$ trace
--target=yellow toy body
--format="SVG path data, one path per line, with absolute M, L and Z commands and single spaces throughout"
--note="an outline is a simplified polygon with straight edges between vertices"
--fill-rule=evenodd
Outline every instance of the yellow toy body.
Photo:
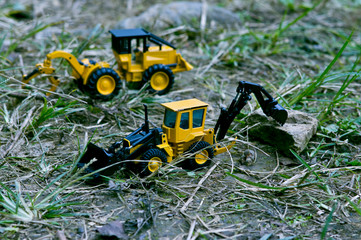
M 166 162 L 171 163 L 177 156 L 188 153 L 193 155 L 182 164 L 183 168 L 194 169 L 209 165 L 213 157 L 230 149 L 235 143 L 235 141 L 230 142 L 227 146 L 221 147 L 216 141 L 214 134 L 214 129 L 204 129 L 205 122 L 208 104 L 197 99 L 184 100 L 160 104 L 165 107 L 164 120 L 161 128 L 157 128 L 149 129 L 146 109 L 146 122 L 138 129 L 124 138 L 121 142 L 116 143 L 107 151 L 101 149 L 92 144 L 88 145 L 88 150 L 80 162 L 85 163 L 95 156 L 99 156 L 104 155 L 104 159 L 112 154 L 113 149 L 122 145 L 122 158 L 135 160 L 133 162 L 140 170 L 141 175 L 148 175 L 156 171 Z
M 148 81 L 150 85 L 150 90 L 159 94 L 163 94 L 169 91 L 174 82 L 174 73 L 186 71 L 193 69 L 192 65 L 185 61 L 181 54 L 177 52 L 175 47 L 171 44 L 163 39 L 158 37 L 143 29 L 122 29 L 120 30 L 110 30 L 112 37 L 112 48 L 118 67 L 122 79 L 124 79 L 128 82 L 138 84 L 142 86 Z M 150 42 L 158 46 L 149 46 Z
M 165 108 L 164 121 L 162 125 L 162 129 L 166 136 L 172 150 L 172 158 L 182 154 L 191 147 L 190 146 L 196 142 L 204 141 L 212 145 L 217 144 L 213 147 L 218 150 L 214 151 L 215 156 L 216 155 L 226 151 L 232 147 L 234 143 L 234 141 L 226 147 L 221 147 L 215 142 L 214 133 L 214 129 L 204 129 L 204 126 L 208 104 L 197 99 L 190 99 L 162 104 Z
M 131 160 L 137 166 L 138 172 L 141 176 L 146 176 L 158 170 L 164 163 L 171 162 L 177 157 L 184 154 L 185 158 L 181 165 L 187 169 L 195 169 L 209 165 L 214 156 L 227 151 L 235 144 L 235 140 L 222 147 L 219 142 L 224 138 L 232 122 L 246 104 L 251 98 L 250 94 L 254 93 L 265 114 L 273 118 L 283 126 L 287 118 L 287 112 L 261 85 L 240 81 L 237 90 L 237 94 L 232 101 L 228 109 L 222 108 L 221 113 L 214 128 L 205 129 L 205 122 L 208 104 L 197 99 L 191 99 L 172 102 L 161 104 L 165 109 L 163 124 L 161 128 L 156 128 L 150 129 L 148 119 L 147 107 L 145 105 L 145 123 L 139 128 L 124 138 L 120 141 L 115 143 L 107 150 L 102 149 L 91 143 L 89 144 L 86 152 L 79 162 L 78 166 L 82 167 L 87 164 L 95 157 L 99 160 L 89 166 L 89 172 L 106 167 L 113 163 Z M 110 174 L 117 169 L 113 168 L 102 174 Z
M 118 66 L 118 70 L 111 69 L 109 63 L 105 62 L 95 62 L 88 59 L 84 59 L 80 61 L 72 54 L 60 50 L 49 53 L 43 63 L 36 64 L 36 68 L 32 73 L 23 76 L 23 83 L 26 84 L 32 79 L 42 74 L 51 74 L 55 72 L 51 62 L 53 59 L 60 58 L 64 59 L 69 63 L 72 68 L 72 75 L 76 80 L 80 89 L 88 94 L 92 97 L 107 100 L 117 95 L 121 87 L 121 78 L 130 83 L 135 83 L 139 87 L 149 82 L 149 90 L 158 94 L 164 94 L 168 92 L 174 83 L 174 73 L 191 70 L 193 67 L 187 62 L 183 58 L 170 43 L 142 29 L 124 29 L 122 30 L 111 30 L 113 53 Z M 55 77 L 50 75 L 48 78 L 52 85 L 50 90 L 47 95 L 56 90 L 60 82 Z M 159 46 L 148 46 L 149 41 Z

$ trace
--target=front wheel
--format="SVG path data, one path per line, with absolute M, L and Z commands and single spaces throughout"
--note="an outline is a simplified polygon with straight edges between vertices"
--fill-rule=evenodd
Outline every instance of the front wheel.
M 168 93 L 174 83 L 174 75 L 172 71 L 168 66 L 161 64 L 157 64 L 150 67 L 144 72 L 143 77 L 143 83 L 149 82 L 150 86 L 149 90 L 158 94 L 158 95 L 162 95 Z
M 159 149 L 154 148 L 148 150 L 143 154 L 142 159 L 147 161 L 140 162 L 139 165 L 139 170 L 140 168 L 139 175 L 142 176 L 147 176 L 153 173 L 154 172 L 158 171 L 162 164 L 167 162 L 167 158 L 164 152 Z
M 192 157 L 186 159 L 183 163 L 183 168 L 187 169 L 192 170 L 207 166 L 211 163 L 211 159 L 215 156 L 214 155 L 213 149 L 208 142 L 203 141 L 199 141 L 192 144 L 186 152 L 192 155 Z
M 119 93 L 121 86 L 121 81 L 119 76 L 113 69 L 109 68 L 102 68 L 95 70 L 90 76 L 86 85 L 86 90 L 90 97 L 97 99 L 108 100 L 109 100 L 114 97 Z

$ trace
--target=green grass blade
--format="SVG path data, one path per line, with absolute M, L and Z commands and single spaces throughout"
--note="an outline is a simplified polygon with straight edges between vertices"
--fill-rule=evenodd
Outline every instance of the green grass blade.
M 339 58 L 349 43 L 353 35 L 353 30 L 341 48 L 331 62 L 316 80 L 317 81 L 314 81 L 305 89 L 298 95 L 293 99 L 290 101 L 290 105 L 293 105 L 297 103 L 303 99 L 304 97 L 308 96 L 313 93 L 316 89 L 322 85 L 325 79 L 326 74 L 328 74 L 331 69 L 336 62 Z
M 46 29 L 47 28 L 63 23 L 63 21 L 59 21 L 57 22 L 56 22 L 44 25 L 43 26 L 41 25 L 36 26 L 33 30 L 24 36 L 19 39 L 20 40 L 15 41 L 15 43 L 11 44 L 5 54 L 4 57 L 6 57 L 17 48 L 18 45 L 27 39 L 34 36 L 36 34 Z
M 34 129 L 37 129 L 41 124 L 50 119 L 63 115 L 75 112 L 84 110 L 84 108 L 72 108 L 76 106 L 77 106 L 77 101 L 73 101 L 68 103 L 63 101 L 61 98 L 58 99 L 54 106 L 52 106 L 48 107 L 48 103 L 46 99 L 44 97 L 44 105 L 40 113 L 37 118 L 33 121 L 32 125 Z
M 347 76 L 345 80 L 346 81 L 343 81 L 342 85 L 332 100 L 329 104 L 325 109 L 323 113 L 321 114 L 319 118 L 321 121 L 325 119 L 330 113 L 336 104 L 343 100 L 343 99 L 347 96 L 342 94 L 347 87 L 358 78 L 360 73 L 361 69 L 355 73 L 349 80 L 350 76 L 350 75 Z M 359 63 L 360 62 L 360 58 L 358 58 L 355 62 L 352 68 L 351 72 L 353 72 L 356 67 Z
M 312 172 L 313 175 L 315 175 L 316 179 L 320 181 L 322 181 L 322 180 L 318 175 L 312 168 L 312 167 L 305 162 L 294 150 L 290 149 L 291 152 L 297 159 L 298 160 L 311 172 Z
M 345 197 L 346 199 L 353 209 L 361 216 L 361 209 L 346 196 Z
M 302 19 L 306 16 L 318 6 L 323 2 L 325 1 L 323 0 L 316 2 L 312 7 L 308 9 L 299 16 L 289 23 L 284 27 L 280 29 L 279 35 L 280 35 L 289 28 L 293 25 L 297 23 L 298 21 Z
M 248 184 L 254 186 L 265 189 L 279 190 L 283 190 L 287 188 L 284 187 L 274 187 L 266 185 L 260 183 L 256 183 L 239 177 L 235 175 L 228 172 L 226 174 L 240 181 Z
M 289 23 L 284 27 L 282 27 L 284 21 L 287 14 L 287 10 L 285 13 L 282 18 L 281 22 L 280 22 L 278 30 L 272 35 L 272 39 L 271 48 L 273 48 L 281 35 L 284 32 L 299 21 L 305 17 L 325 0 L 321 0 L 321 1 L 316 2 L 313 6 L 305 11 L 296 18 Z
M 60 179 L 64 177 L 64 175 L 68 174 L 68 172 L 65 172 L 63 173 L 57 177 L 52 181 L 36 195 L 35 199 L 36 199 L 40 196 L 54 184 L 60 180 Z
M 1 50 L 4 42 L 7 36 L 7 32 L 6 34 L 5 32 L 2 38 L 0 38 L 0 54 L 1 56 L 3 52 Z
M 16 198 L 17 195 L 9 188 L 1 182 L 0 181 L 0 186 L 5 189 L 8 194 L 12 195 L 12 197 Z
M 325 224 L 322 230 L 321 236 L 321 240 L 327 239 L 326 238 L 326 236 L 329 225 L 331 223 L 332 219 L 332 217 L 336 209 L 336 205 L 335 203 L 332 207 L 332 209 L 328 216 L 327 216 Z
M 91 41 L 95 41 L 97 38 L 101 37 L 100 36 L 104 31 L 102 27 L 101 28 L 101 24 L 97 24 L 93 29 L 89 35 L 87 39 L 80 43 L 78 47 L 73 50 L 72 53 L 73 55 L 78 56 L 93 42 Z

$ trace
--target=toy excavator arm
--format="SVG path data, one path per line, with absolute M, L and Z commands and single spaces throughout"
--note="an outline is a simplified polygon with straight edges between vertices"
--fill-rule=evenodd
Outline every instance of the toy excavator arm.
M 61 58 L 65 59 L 78 74 L 81 75 L 80 73 L 83 71 L 84 67 L 82 64 L 80 64 L 76 57 L 73 55 L 64 51 L 54 51 L 54 52 L 47 54 L 47 56 L 43 63 L 40 63 L 36 64 L 35 68 L 30 74 L 24 75 L 23 74 L 22 82 L 25 83 L 21 86 L 23 87 L 32 79 L 40 75 L 45 74 L 51 74 L 55 72 L 55 68 L 52 67 L 52 65 L 51 61 L 56 58 Z M 55 91 L 60 82 L 57 78 L 53 76 L 49 76 L 48 78 L 52 85 L 50 91 Z M 49 92 L 46 94 L 48 95 L 51 93 Z
M 237 93 L 235 97 L 228 108 L 221 108 L 221 113 L 217 121 L 215 128 L 216 140 L 218 141 L 222 140 L 225 136 L 231 124 L 236 117 L 251 98 L 251 92 L 255 95 L 263 111 L 266 115 L 271 117 L 275 120 L 282 125 L 286 122 L 287 116 L 287 112 L 261 85 L 248 82 L 244 81 L 240 81 L 237 89 Z M 265 100 L 264 95 L 266 98 Z

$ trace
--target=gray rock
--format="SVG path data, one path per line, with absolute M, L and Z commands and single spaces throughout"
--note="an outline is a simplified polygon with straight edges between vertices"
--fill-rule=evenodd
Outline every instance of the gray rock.
M 127 18 L 119 22 L 115 27 L 118 28 L 135 28 L 139 27 L 157 29 L 163 29 L 171 27 L 176 27 L 182 25 L 187 25 L 199 27 L 201 19 L 203 4 L 198 2 L 191 2 L 183 1 L 181 2 L 174 2 L 167 4 L 157 4 L 147 10 L 138 16 Z M 206 18 L 207 26 L 214 25 L 219 25 L 223 27 L 229 26 L 229 27 L 242 24 L 239 18 L 235 13 L 223 8 L 207 4 L 205 7 L 206 11 Z
M 102 227 L 97 229 L 98 232 L 100 236 L 105 237 L 111 239 L 129 239 L 128 235 L 125 234 L 124 229 L 124 223 L 120 221 L 114 221 L 107 224 Z
M 249 130 L 249 136 L 265 142 L 276 147 L 281 151 L 287 155 L 291 155 L 289 149 L 293 149 L 295 152 L 299 153 L 303 151 L 306 147 L 308 143 L 311 138 L 316 132 L 318 124 L 318 120 L 308 114 L 298 111 L 288 110 L 288 118 L 285 124 L 281 126 L 272 119 L 263 114 L 262 110 L 258 109 L 250 115 L 247 119 L 247 123 L 249 126 L 256 125 Z
M 242 165 L 249 166 L 254 165 L 257 160 L 257 152 L 255 150 L 247 149 L 242 153 L 240 160 L 240 162 Z

